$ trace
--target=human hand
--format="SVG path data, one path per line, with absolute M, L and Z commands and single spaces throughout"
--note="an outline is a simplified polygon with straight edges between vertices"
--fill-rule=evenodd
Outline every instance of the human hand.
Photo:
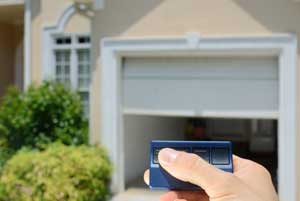
M 278 197 L 274 188 L 269 172 L 262 166 L 252 161 L 233 156 L 234 173 L 228 173 L 218 169 L 205 161 L 201 158 L 194 154 L 177 151 L 167 148 L 161 150 L 158 156 L 160 165 L 173 176 L 180 180 L 188 182 L 200 186 L 204 190 L 194 191 L 171 191 L 163 195 L 160 199 L 162 201 L 238 201 L 278 201 Z M 144 175 L 144 179 L 147 184 L 149 184 L 149 170 L 147 170 Z

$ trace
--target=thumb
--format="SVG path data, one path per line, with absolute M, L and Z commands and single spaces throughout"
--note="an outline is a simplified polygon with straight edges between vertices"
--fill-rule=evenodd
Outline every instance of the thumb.
M 230 174 L 218 169 L 207 162 L 198 156 L 194 154 L 188 153 L 167 148 L 160 150 L 158 158 L 160 165 L 168 172 L 177 179 L 194 184 L 199 186 L 203 189 L 208 193 L 213 191 L 218 184 L 218 186 L 225 181 L 227 181 Z

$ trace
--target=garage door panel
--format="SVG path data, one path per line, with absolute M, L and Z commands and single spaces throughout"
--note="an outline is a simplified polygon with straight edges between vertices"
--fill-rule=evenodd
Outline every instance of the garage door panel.
M 206 110 L 219 110 L 223 111 L 242 110 L 277 110 L 278 106 L 278 89 L 277 62 L 272 58 L 257 59 L 249 58 L 233 60 L 224 59 L 207 59 L 202 62 L 201 58 L 189 60 L 185 59 L 181 60 L 172 58 L 166 59 L 153 59 L 130 59 L 126 61 L 124 66 L 123 83 L 124 96 L 123 105 L 127 108 L 154 110 L 187 110 L 199 112 Z
M 193 79 L 211 79 L 215 78 L 222 79 L 268 79 L 277 80 L 278 78 L 277 59 L 275 58 L 225 58 L 149 58 L 131 58 L 125 59 L 124 66 L 124 77 L 132 79 L 149 79 L 153 78 L 160 79 L 170 78 Z
M 278 103 L 277 104 L 278 94 L 274 92 L 276 91 L 276 81 L 270 82 L 263 81 L 254 83 L 231 81 L 222 82 L 216 81 L 194 80 L 190 81 L 174 80 L 146 80 L 142 81 L 130 80 L 126 80 L 124 85 L 126 93 L 124 97 L 124 103 L 125 107 L 134 108 L 153 109 L 196 110 L 276 110 Z

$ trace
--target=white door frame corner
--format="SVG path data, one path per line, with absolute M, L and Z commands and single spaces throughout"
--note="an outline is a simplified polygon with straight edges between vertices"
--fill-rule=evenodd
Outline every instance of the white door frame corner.
M 281 200 L 297 201 L 297 177 L 297 169 L 296 164 L 299 157 L 296 152 L 296 141 L 298 136 L 297 121 L 299 114 L 297 110 L 297 92 L 298 88 L 297 83 L 297 40 L 295 35 L 287 34 L 278 34 L 267 36 L 240 37 L 207 37 L 195 39 L 187 37 L 171 38 L 153 38 L 121 39 L 107 38 L 102 40 L 100 46 L 102 54 L 101 57 L 101 113 L 102 117 L 100 139 L 103 145 L 107 147 L 112 161 L 115 167 L 112 183 L 112 188 L 113 192 L 119 192 L 123 191 L 125 187 L 124 180 L 124 159 L 123 130 L 121 86 L 121 76 L 122 58 L 129 56 L 159 56 L 186 55 L 191 53 L 195 53 L 201 55 L 233 55 L 250 56 L 269 55 L 278 57 L 279 71 L 279 116 L 278 143 L 279 149 L 278 153 L 279 161 L 279 195 Z

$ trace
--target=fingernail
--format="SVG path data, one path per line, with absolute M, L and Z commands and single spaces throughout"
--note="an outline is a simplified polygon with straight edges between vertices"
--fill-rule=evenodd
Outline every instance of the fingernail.
M 178 154 L 178 151 L 172 149 L 166 148 L 162 150 L 159 153 L 159 162 L 165 164 L 163 165 L 168 165 L 172 163 L 176 158 Z

